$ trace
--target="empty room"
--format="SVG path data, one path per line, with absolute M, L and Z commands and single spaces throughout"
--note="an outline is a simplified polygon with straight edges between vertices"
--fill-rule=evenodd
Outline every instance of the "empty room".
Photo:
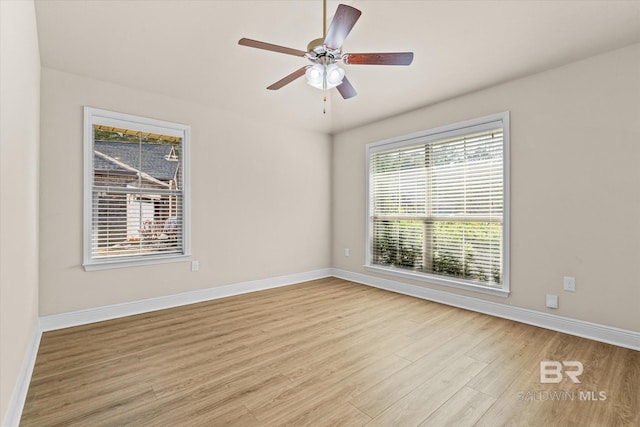
M 640 426 L 640 1 L 163 0 L 0 0 L 0 222 L 0 421 L 4 427 L 31 426 Z

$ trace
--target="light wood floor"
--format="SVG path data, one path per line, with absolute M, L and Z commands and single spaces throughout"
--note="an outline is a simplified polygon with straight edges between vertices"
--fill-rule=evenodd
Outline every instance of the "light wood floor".
M 21 426 L 269 426 L 273 425 L 408 426 L 499 426 L 504 425 L 579 426 L 640 425 L 640 352 L 600 343 L 335 279 L 327 279 L 73 328 L 45 333 L 42 339 L 22 419 Z M 581 361 L 585 368 L 579 385 L 567 379 L 559 384 L 540 384 L 539 361 Z M 599 398 L 602 391 L 607 400 L 585 400 L 587 396 Z

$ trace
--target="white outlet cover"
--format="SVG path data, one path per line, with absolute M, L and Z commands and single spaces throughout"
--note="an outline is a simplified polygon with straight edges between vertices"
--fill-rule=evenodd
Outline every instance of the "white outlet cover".
M 563 280 L 563 289 L 566 291 L 576 292 L 576 281 L 575 277 L 564 277 Z
M 557 295 L 553 295 L 547 294 L 546 297 L 546 307 L 551 308 L 558 308 L 558 297 Z

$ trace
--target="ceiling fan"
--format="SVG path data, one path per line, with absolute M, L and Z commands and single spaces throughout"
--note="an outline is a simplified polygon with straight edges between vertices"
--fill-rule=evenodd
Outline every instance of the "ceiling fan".
M 345 100 L 354 97 L 357 93 L 345 75 L 344 70 L 336 64 L 340 62 L 350 65 L 410 65 L 413 59 L 413 52 L 375 53 L 342 53 L 341 48 L 346 38 L 361 15 L 361 11 L 343 4 L 339 4 L 328 30 L 326 28 L 326 0 L 323 0 L 323 37 L 315 39 L 308 43 L 306 51 L 299 50 L 246 38 L 238 40 L 240 45 L 282 53 L 307 58 L 313 65 L 306 65 L 267 87 L 270 90 L 277 90 L 299 78 L 305 74 L 309 84 L 325 91 L 335 87 Z

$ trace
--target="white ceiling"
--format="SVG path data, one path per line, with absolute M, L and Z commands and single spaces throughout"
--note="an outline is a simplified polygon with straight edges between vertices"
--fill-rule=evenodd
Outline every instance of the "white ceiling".
M 149 0 L 64 1 L 36 0 L 36 8 L 42 66 L 48 67 L 184 99 L 285 125 L 328 133 L 334 133 L 522 76 L 561 65 L 605 51 L 640 42 L 640 1 L 407 1 L 357 0 L 328 3 L 329 21 L 339 2 L 361 9 L 362 15 L 344 44 L 342 52 L 375 52 L 414 51 L 414 63 L 410 67 L 390 66 L 344 65 L 347 75 L 359 95 L 344 101 L 335 89 L 329 92 L 326 116 L 323 112 L 322 92 L 307 85 L 303 77 L 277 91 L 266 91 L 267 86 L 309 62 L 303 58 L 239 46 L 238 39 L 246 37 L 303 50 L 309 41 L 322 36 L 322 0 L 251 1 L 245 0 L 225 1 Z

